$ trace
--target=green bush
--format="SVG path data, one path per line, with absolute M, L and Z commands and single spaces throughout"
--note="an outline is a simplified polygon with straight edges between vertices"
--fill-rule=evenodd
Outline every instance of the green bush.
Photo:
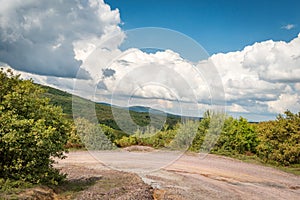
M 64 146 L 69 149 L 71 148 L 76 149 L 80 149 L 85 147 L 84 143 L 82 142 L 80 137 L 77 133 L 76 126 L 74 125 L 72 125 L 72 128 L 70 132 L 69 132 L 67 144 Z
M 205 112 L 203 118 L 199 123 L 197 132 L 195 136 L 189 149 L 189 150 L 197 152 L 201 151 L 202 152 L 208 152 L 213 149 L 216 144 L 221 133 L 225 117 L 226 117 L 224 114 L 220 113 L 215 113 L 210 111 L 206 111 L 208 112 Z
M 247 122 L 247 120 L 242 117 L 238 120 L 220 113 L 211 113 L 207 112 L 204 116 L 204 118 L 200 121 L 198 131 L 196 135 L 190 148 L 191 151 L 202 151 L 207 152 L 211 150 L 212 152 L 224 154 L 225 152 L 227 155 L 234 154 L 255 153 L 258 140 L 256 132 L 253 126 Z
M 92 150 L 110 150 L 116 147 L 114 145 L 111 141 L 109 137 L 113 137 L 112 131 L 110 128 L 103 125 L 102 124 L 100 128 L 100 125 L 92 123 L 89 121 L 83 118 L 76 118 L 75 121 L 76 131 L 82 142 L 87 149 Z
M 175 130 L 171 129 L 168 130 L 168 126 L 166 125 L 162 131 L 158 131 L 153 127 L 148 127 L 143 130 L 137 129 L 135 133 L 132 135 L 128 136 L 124 136 L 120 139 L 115 140 L 116 145 L 120 147 L 125 147 L 135 145 L 150 146 L 156 148 L 160 148 L 169 147 L 170 142 L 173 140 L 176 134 L 176 128 Z M 173 128 L 179 127 L 179 123 L 178 125 Z
M 223 129 L 218 141 L 214 149 L 215 151 L 224 152 L 230 152 L 233 154 L 243 154 L 248 153 L 254 154 L 256 151 L 256 146 L 258 145 L 258 141 L 257 134 L 254 128 L 251 124 L 249 124 L 247 120 L 241 117 L 238 119 L 234 119 L 230 117 L 225 120 L 225 121 Z
M 117 146 L 122 147 L 126 147 L 134 145 L 135 145 L 139 144 L 137 143 L 137 139 L 136 137 L 131 135 L 132 136 L 124 136 L 120 139 L 115 141 L 115 144 L 116 142 Z
M 54 157 L 63 158 L 64 147 L 67 141 L 70 129 L 70 125 L 64 118 L 61 108 L 50 105 L 49 100 L 43 97 L 44 91 L 30 80 L 21 80 L 18 75 L 14 75 L 11 71 L 4 72 L 1 68 L 0 75 L 0 164 L 0 178 L 7 179 L 28 181 L 34 183 L 45 182 L 54 184 L 63 179 L 57 170 L 52 167 Z
M 168 146 L 172 149 L 179 150 L 184 150 L 188 149 L 191 145 L 196 135 L 198 128 L 199 125 L 197 121 L 188 120 L 189 121 L 179 124 L 178 128 L 174 130 L 175 132 L 174 138 L 170 143 Z
M 286 111 L 284 115 L 279 115 L 275 121 L 262 122 L 258 124 L 258 132 L 260 143 L 257 147 L 257 151 L 260 158 L 261 158 L 267 162 L 274 162 L 281 165 L 300 164 L 300 113 L 296 114 L 291 113 L 290 111 Z

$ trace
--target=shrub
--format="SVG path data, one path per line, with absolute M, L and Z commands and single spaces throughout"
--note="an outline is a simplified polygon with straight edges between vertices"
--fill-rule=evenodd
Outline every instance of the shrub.
M 111 142 L 109 137 L 112 137 L 112 133 L 111 135 L 112 130 L 108 127 L 101 125 L 101 127 L 97 124 L 92 123 L 86 119 L 82 118 L 78 118 L 76 119 L 75 120 L 76 130 L 78 135 L 79 135 L 81 140 L 86 148 L 90 150 L 109 150 L 114 148 L 115 147 L 113 143 Z
M 196 121 L 189 120 L 184 123 L 181 123 L 178 127 L 178 128 L 173 131 L 175 131 L 175 135 L 174 139 L 170 142 L 169 147 L 171 147 L 173 149 L 181 150 L 185 150 L 189 148 L 193 141 L 196 135 L 197 131 L 199 125 L 197 121 Z
M 70 125 L 64 118 L 61 108 L 49 104 L 49 100 L 43 97 L 44 91 L 30 80 L 21 80 L 19 76 L 14 74 L 10 71 L 5 72 L 1 68 L 0 75 L 0 164 L 0 178 L 27 181 L 34 183 L 42 182 L 55 184 L 64 178 L 56 169 L 52 168 L 53 161 L 53 157 L 63 158 L 64 147 L 67 141 L 70 129 Z
M 195 151 L 202 151 L 207 152 L 211 150 L 212 152 L 225 154 L 243 154 L 247 152 L 255 153 L 258 140 L 256 132 L 253 126 L 247 122 L 247 120 L 241 117 L 238 120 L 227 116 L 221 113 L 207 113 L 203 116 L 205 117 L 200 121 L 198 130 L 196 135 L 190 148 L 190 150 Z
M 291 113 L 290 111 L 286 111 L 283 115 L 279 115 L 275 121 L 262 122 L 258 124 L 258 131 L 260 143 L 257 147 L 258 155 L 264 160 L 268 162 L 274 162 L 281 165 L 300 164 L 300 113 L 296 114 Z

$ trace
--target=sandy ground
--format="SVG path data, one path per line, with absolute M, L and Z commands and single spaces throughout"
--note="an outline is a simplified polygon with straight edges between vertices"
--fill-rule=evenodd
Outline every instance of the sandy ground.
M 293 200 L 300 199 L 300 177 L 271 168 L 253 164 L 246 163 L 234 159 L 213 155 L 206 156 L 194 154 L 186 154 L 182 155 L 176 152 L 152 151 L 154 152 L 131 152 L 123 150 L 114 152 L 99 152 L 77 151 L 69 153 L 67 159 L 59 160 L 56 167 L 66 171 L 69 173 L 79 177 L 84 176 L 84 171 L 77 171 L 80 169 L 86 169 L 93 170 L 93 176 L 97 177 L 97 173 L 109 170 L 113 171 L 117 169 L 121 172 L 133 172 L 139 175 L 143 181 L 154 188 L 151 192 L 154 199 L 248 199 L 262 199 L 266 200 L 281 199 Z M 135 193 L 138 193 L 138 185 L 133 186 L 132 199 Z M 119 199 L 112 196 L 116 194 L 111 193 L 111 199 Z M 93 190 L 87 192 L 92 196 Z M 149 195 L 143 199 L 151 199 Z M 126 185 L 135 183 L 131 181 Z M 130 179 L 129 175 L 126 179 Z M 131 200 L 131 197 L 126 198 Z

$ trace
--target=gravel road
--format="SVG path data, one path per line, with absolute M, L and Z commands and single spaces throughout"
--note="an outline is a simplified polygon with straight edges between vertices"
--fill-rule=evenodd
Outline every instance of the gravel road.
M 231 199 L 262 199 L 266 200 L 282 199 L 293 200 L 300 199 L 300 177 L 298 176 L 283 172 L 273 168 L 252 164 L 221 156 L 211 155 L 206 156 L 194 154 L 186 154 L 182 155 L 177 152 L 154 151 L 152 152 L 131 152 L 123 150 L 117 151 L 94 152 L 82 151 L 69 152 L 67 159 L 58 161 L 56 167 L 63 169 L 74 169 L 73 174 L 76 174 L 76 168 L 84 168 L 102 171 L 116 169 L 120 171 L 131 172 L 137 173 L 145 183 L 151 185 L 154 190 L 152 191 L 154 199 Z M 84 176 L 84 174 L 79 174 L 79 176 Z M 75 168 L 69 167 L 74 165 Z

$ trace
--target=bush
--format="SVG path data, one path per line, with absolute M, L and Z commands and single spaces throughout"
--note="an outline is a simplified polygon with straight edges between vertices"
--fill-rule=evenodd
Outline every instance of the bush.
M 171 147 L 173 149 L 180 150 L 184 150 L 188 149 L 191 145 L 196 135 L 198 128 L 199 125 L 197 121 L 194 121 L 190 120 L 183 123 L 181 123 L 175 131 L 175 135 L 174 139 L 170 142 L 169 147 Z
M 11 71 L 4 72 L 2 68 L 0 71 L 0 159 L 0 178 L 7 179 L 28 181 L 34 183 L 42 182 L 55 184 L 64 178 L 57 170 L 52 168 L 53 161 L 53 157 L 63 158 L 64 147 L 67 141 L 70 129 L 70 125 L 64 118 L 61 108 L 49 104 L 49 100 L 43 97 L 44 91 L 30 80 L 21 80 L 18 75 L 14 75 Z
M 123 136 L 121 139 L 117 140 L 116 139 L 116 144 L 120 147 L 126 147 L 134 145 L 135 145 L 139 144 L 137 142 L 137 138 L 135 136 L 131 135 L 132 136 Z
M 247 122 L 247 120 L 241 117 L 238 120 L 220 113 L 206 113 L 201 121 L 200 120 L 198 131 L 196 135 L 190 148 L 191 151 L 202 151 L 206 152 L 211 150 L 212 152 L 230 155 L 231 154 L 236 154 L 255 153 L 258 140 L 256 132 L 253 126 Z
M 258 145 L 258 141 L 257 134 L 253 126 L 247 122 L 247 120 L 241 117 L 237 120 L 230 117 L 225 120 L 225 121 L 223 129 L 216 146 L 214 149 L 215 151 L 224 152 L 230 152 L 234 154 L 256 153 L 256 146 Z
M 85 147 L 85 146 L 81 140 L 80 136 L 77 134 L 76 127 L 75 125 L 72 125 L 72 128 L 70 132 L 69 132 L 67 144 L 64 146 L 69 149 L 69 148 L 80 149 Z
M 112 137 L 112 133 L 111 135 L 112 130 L 108 127 L 105 126 L 106 129 L 102 129 L 105 127 L 102 124 L 100 128 L 100 125 L 92 123 L 89 121 L 83 118 L 78 118 L 76 119 L 75 120 L 76 130 L 78 135 L 86 148 L 90 150 L 110 150 L 114 148 L 115 148 L 114 144 L 111 142 L 109 137 Z
M 260 142 L 261 143 L 257 146 L 258 156 L 267 162 L 274 162 L 281 165 L 300 164 L 300 113 L 296 114 L 291 113 L 290 111 L 286 111 L 284 115 L 279 115 L 276 120 L 272 121 L 264 122 L 258 124 L 258 131 Z

